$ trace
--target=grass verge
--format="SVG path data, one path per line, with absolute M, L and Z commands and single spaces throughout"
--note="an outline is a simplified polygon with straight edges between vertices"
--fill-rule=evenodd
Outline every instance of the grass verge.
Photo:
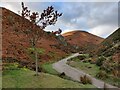
M 13 64 L 12 69 L 10 69 L 11 67 L 11 64 L 9 68 L 9 65 L 6 66 L 8 67 L 6 71 L 5 69 L 3 72 L 2 81 L 2 87 L 5 88 L 95 88 L 94 86 L 89 84 L 85 85 L 79 83 L 64 79 L 54 75 L 52 75 L 45 73 L 39 73 L 39 76 L 35 76 L 35 74 L 34 76 L 35 72 L 30 70 L 26 68 L 16 68 L 17 65 Z M 54 73 L 54 71 L 51 72 Z
M 47 73 L 55 75 L 59 75 L 59 74 L 55 69 L 54 70 L 52 66 L 53 62 L 49 62 L 49 63 L 42 64 L 42 68 L 44 72 L 45 71 Z

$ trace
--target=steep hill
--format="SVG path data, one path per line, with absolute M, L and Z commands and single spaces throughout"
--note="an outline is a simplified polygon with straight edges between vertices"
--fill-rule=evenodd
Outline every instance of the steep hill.
M 92 52 L 90 53 L 94 55 L 90 55 L 93 56 L 93 61 L 97 62 L 96 63 L 96 65 L 100 66 L 100 69 L 105 71 L 107 73 L 111 74 L 111 76 L 114 77 L 111 79 L 115 80 L 116 81 L 117 79 L 118 81 L 119 82 L 120 75 L 119 71 L 120 69 L 119 70 L 120 66 L 120 29 L 119 27 L 116 31 L 109 36 L 102 42 L 93 50 L 91 50 Z M 114 82 L 114 86 L 115 85 L 119 87 L 119 83 L 117 83 L 115 84 Z M 116 80 L 115 79 L 112 79 L 114 78 L 116 78 Z
M 23 64 L 29 65 L 30 63 L 34 64 L 35 61 L 33 60 L 34 56 L 34 53 L 31 51 L 30 50 L 31 46 L 29 42 L 29 40 L 26 35 L 22 32 L 20 32 L 22 27 L 22 29 L 24 28 L 25 30 L 33 24 L 29 21 L 30 20 L 25 19 L 19 15 L 7 9 L 3 8 L 1 8 L 2 10 L 2 19 L 1 18 L 0 20 L 2 20 L 2 53 L 3 62 L 6 61 L 12 62 L 17 60 L 18 61 Z M 65 47 L 61 45 L 63 47 L 59 47 L 60 45 L 60 41 L 58 41 L 58 40 L 54 34 L 45 32 L 45 31 L 40 29 L 37 25 L 35 28 L 41 30 L 40 37 L 40 39 L 38 41 L 37 48 L 44 52 L 43 53 L 39 55 L 40 62 L 42 62 L 50 60 L 55 60 L 59 58 L 63 57 L 68 54 L 69 50 L 68 51 L 66 46 L 64 49 L 64 50 L 60 48 Z
M 103 42 L 98 45 L 98 49 L 97 47 L 94 51 L 95 54 L 101 56 L 102 55 L 106 57 L 108 57 L 112 56 L 113 58 L 113 60 L 117 60 L 117 62 L 120 57 L 120 29 L 119 27 L 116 31 L 106 38 Z
M 103 38 L 96 36 L 85 31 L 79 31 L 81 30 L 77 31 L 73 31 L 65 33 L 63 35 L 67 41 L 68 42 L 74 46 L 77 46 L 84 50 L 84 49 L 87 50 L 92 49 L 93 48 L 104 40 Z

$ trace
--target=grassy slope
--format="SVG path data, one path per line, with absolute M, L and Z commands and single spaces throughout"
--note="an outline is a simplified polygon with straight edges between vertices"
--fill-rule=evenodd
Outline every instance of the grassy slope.
M 46 63 L 42 65 L 43 70 L 47 73 L 55 75 L 59 75 L 59 74 L 56 70 L 52 68 L 52 64 L 53 64 L 51 61 L 50 63 Z
M 76 61 L 74 62 L 70 62 L 69 65 L 71 65 L 71 66 L 81 70 L 83 70 L 87 73 L 93 76 L 97 76 L 96 75 L 99 71 L 99 67 L 94 64 L 86 63 L 82 62 L 78 61 L 80 62 Z M 91 68 L 90 69 L 90 67 L 91 67 Z
M 35 72 L 27 69 L 25 68 L 20 68 L 22 69 L 15 68 L 13 69 L 13 66 L 12 69 L 14 70 L 8 70 L 3 71 L 2 84 L 4 89 L 5 88 L 91 88 L 89 87 L 93 88 L 92 87 L 94 88 L 94 86 L 90 85 L 85 85 L 75 82 L 69 80 L 63 79 L 57 76 L 44 73 L 40 73 L 40 75 L 38 76 L 34 76 Z
M 2 71 L 0 71 L 0 90 L 2 89 Z
M 82 70 L 87 73 L 94 77 L 96 77 L 97 73 L 100 72 L 100 68 L 99 70 L 100 67 L 94 64 L 90 64 L 89 62 L 80 62 L 80 60 L 76 59 L 72 59 L 72 61 L 68 61 L 67 63 L 71 66 L 76 68 Z M 102 80 L 113 85 L 119 86 L 120 84 L 120 79 L 116 78 L 112 76 L 108 73 L 107 74 L 108 76 L 109 77 Z M 91 67 L 93 68 L 88 68 Z

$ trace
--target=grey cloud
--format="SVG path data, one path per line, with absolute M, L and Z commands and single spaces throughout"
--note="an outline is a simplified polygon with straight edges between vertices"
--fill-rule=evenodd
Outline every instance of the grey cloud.
M 96 26 L 96 25 L 107 24 L 117 24 L 117 19 L 118 21 L 117 14 L 117 3 L 103 2 L 99 3 L 101 2 L 91 3 L 93 2 L 88 2 L 84 3 L 66 3 L 66 5 L 64 6 L 67 6 L 62 8 L 64 8 L 64 15 L 66 15 L 62 17 L 62 20 L 66 23 L 76 24 L 76 26 L 81 25 L 79 24 L 84 22 L 80 21 L 80 18 L 83 18 L 81 19 L 86 21 L 86 25 L 89 25 L 89 28 L 92 28 Z M 79 22 L 74 22 L 77 21 Z
M 90 19 L 91 24 L 90 24 L 93 28 L 95 24 L 96 25 L 100 25 L 102 24 L 105 25 L 103 24 L 115 25 L 116 24 L 117 25 L 118 16 L 117 18 L 118 13 L 117 9 L 118 11 L 117 7 L 118 9 L 117 4 L 117 3 L 98 3 L 93 7 L 96 8 L 92 10 L 89 17 Z

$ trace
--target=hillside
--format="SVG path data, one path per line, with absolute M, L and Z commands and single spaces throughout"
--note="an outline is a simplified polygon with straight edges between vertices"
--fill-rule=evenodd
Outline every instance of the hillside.
M 119 27 L 116 31 L 106 38 L 103 42 L 99 44 L 97 49 L 95 50 L 94 51 L 95 54 L 99 56 L 102 55 L 106 57 L 108 57 L 112 56 L 113 60 L 117 60 L 117 62 L 120 57 L 120 29 Z
M 2 55 L 3 61 L 7 61 L 12 62 L 16 61 L 16 60 L 25 65 L 29 65 L 34 64 L 35 61 L 33 60 L 34 56 L 33 52 L 30 51 L 31 46 L 29 42 L 29 38 L 22 32 L 21 31 L 21 27 L 22 29 L 24 28 L 25 30 L 33 24 L 29 21 L 30 20 L 25 19 L 11 11 L 4 8 L 2 8 Z M 43 30 L 42 31 L 38 26 L 34 27 L 41 30 L 40 36 L 40 38 L 38 42 L 37 47 L 39 50 L 43 51 L 43 53 L 39 55 L 40 62 L 44 62 L 50 60 L 56 60 L 67 55 L 69 51 L 65 52 L 65 49 L 67 49 L 67 47 L 63 50 L 60 48 L 59 47 L 60 43 L 56 37 L 56 36 L 51 33 L 48 33 Z M 63 45 L 62 47 L 64 47 Z
M 63 35 L 67 41 L 68 42 L 74 46 L 77 46 L 81 48 L 80 50 L 81 50 L 84 49 L 82 50 L 87 49 L 85 50 L 92 49 L 93 48 L 104 40 L 103 38 L 96 36 L 85 31 L 73 31 L 65 33 Z
M 120 72 L 119 74 L 120 68 L 119 70 L 120 66 L 120 28 L 117 29 L 117 30 L 105 39 L 92 50 L 91 49 L 90 53 L 85 54 L 81 54 L 80 56 L 73 58 L 72 59 L 68 61 L 68 65 L 72 65 L 71 66 L 84 71 L 87 73 L 88 73 L 93 76 L 102 80 L 105 82 L 110 84 L 114 86 L 120 87 Z
M 93 59 L 96 63 L 96 65 L 100 66 L 100 69 L 105 71 L 107 73 L 111 74 L 111 75 L 113 79 L 113 81 L 115 77 L 117 79 L 114 81 L 118 82 L 118 83 L 115 84 L 114 82 L 114 84 L 118 86 L 119 88 L 119 80 L 120 75 L 119 70 L 120 66 L 119 62 L 120 64 L 120 28 L 119 28 L 109 36 L 102 42 L 93 50 L 92 50 L 91 54 L 93 54 Z

